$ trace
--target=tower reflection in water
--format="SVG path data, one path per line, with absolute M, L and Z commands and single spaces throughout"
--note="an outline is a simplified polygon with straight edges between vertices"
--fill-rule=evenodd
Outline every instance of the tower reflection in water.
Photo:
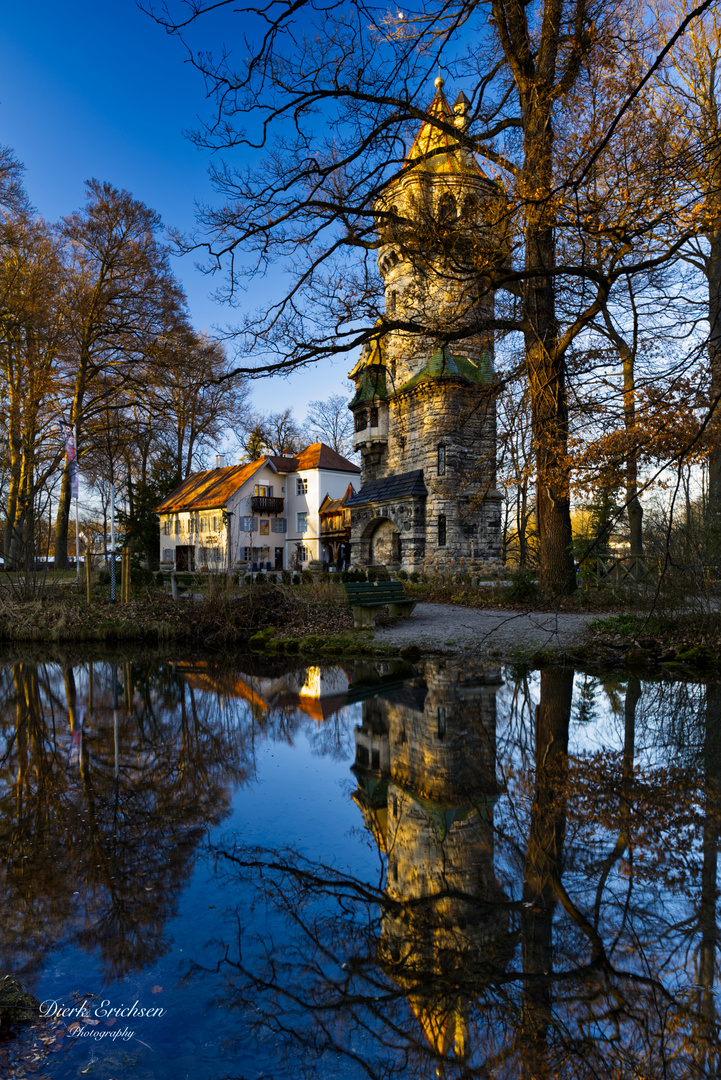
M 470 1053 L 468 1021 L 474 998 L 491 975 L 498 977 L 513 956 L 508 900 L 495 875 L 493 813 L 500 789 L 496 779 L 496 697 L 502 678 L 495 667 L 464 674 L 454 665 L 438 661 L 426 664 L 423 678 L 402 681 L 389 669 L 375 695 L 362 702 L 362 724 L 355 730 L 356 756 L 353 771 L 359 784 L 353 796 L 388 863 L 378 959 L 384 971 L 404 991 L 430 1050 L 442 1058 L 466 1059 Z M 363 672 L 356 672 L 355 683 L 363 687 Z

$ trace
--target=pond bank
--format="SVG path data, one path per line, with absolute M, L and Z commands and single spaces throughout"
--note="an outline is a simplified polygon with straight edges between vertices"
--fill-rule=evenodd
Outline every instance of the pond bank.
M 716 612 L 704 615 L 646 616 L 622 612 L 600 618 L 592 612 L 557 612 L 476 607 L 419 601 L 410 619 L 395 619 L 380 615 L 375 630 L 356 631 L 344 595 L 336 586 L 320 584 L 289 589 L 269 585 L 244 591 L 238 595 L 219 592 L 194 600 L 173 601 L 164 592 L 152 590 L 126 604 L 110 605 L 105 597 L 88 605 L 78 596 L 52 596 L 40 601 L 0 601 L 0 641 L 8 643 L 117 645 L 136 643 L 163 646 L 170 643 L 192 649 L 302 655 L 306 657 L 359 656 L 401 656 L 410 660 L 423 654 L 512 661 L 541 666 L 548 663 L 573 662 L 588 667 L 662 669 L 682 677 L 691 674 L 721 674 L 721 615 Z

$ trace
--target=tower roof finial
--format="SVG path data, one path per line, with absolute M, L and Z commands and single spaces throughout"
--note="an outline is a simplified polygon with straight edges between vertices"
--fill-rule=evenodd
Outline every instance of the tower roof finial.
M 441 73 L 441 66 L 439 60 L 438 65 L 438 75 L 434 83 L 435 87 L 439 90 L 443 87 L 444 83 Z

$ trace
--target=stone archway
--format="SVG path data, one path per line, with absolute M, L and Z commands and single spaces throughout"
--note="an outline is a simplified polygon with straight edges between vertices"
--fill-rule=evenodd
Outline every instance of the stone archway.
M 398 564 L 401 560 L 401 535 L 398 526 L 388 518 L 378 518 L 371 522 L 365 531 L 363 538 L 366 542 L 367 546 L 366 565 L 371 566 Z

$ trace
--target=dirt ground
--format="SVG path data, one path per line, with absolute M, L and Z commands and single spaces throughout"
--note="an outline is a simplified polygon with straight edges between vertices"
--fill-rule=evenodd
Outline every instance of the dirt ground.
M 393 644 L 401 647 L 414 644 L 423 649 L 436 649 L 453 654 L 500 655 L 508 657 L 529 655 L 539 650 L 558 652 L 578 648 L 585 640 L 587 624 L 598 616 L 591 614 L 564 614 L 524 612 L 504 612 L 433 603 L 418 603 L 409 619 L 399 620 L 395 626 L 375 629 L 375 640 L 380 644 Z

